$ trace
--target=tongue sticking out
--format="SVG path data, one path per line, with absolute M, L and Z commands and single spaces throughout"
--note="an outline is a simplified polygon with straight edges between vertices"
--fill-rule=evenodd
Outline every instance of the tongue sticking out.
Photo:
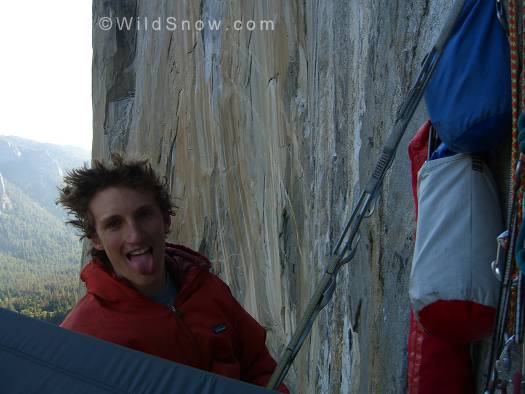
M 130 265 L 134 270 L 143 275 L 148 275 L 153 273 L 155 268 L 153 258 L 151 251 L 140 255 L 129 256 Z

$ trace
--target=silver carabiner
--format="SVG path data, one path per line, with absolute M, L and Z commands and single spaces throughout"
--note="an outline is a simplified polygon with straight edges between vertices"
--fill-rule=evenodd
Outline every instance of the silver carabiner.
M 507 230 L 500 234 L 497 238 L 497 251 L 496 258 L 491 264 L 491 268 L 493 272 L 500 283 L 503 279 L 503 275 L 505 267 L 506 258 L 506 254 L 508 250 L 509 244 L 509 231 Z
M 353 243 L 353 244 L 349 246 L 349 251 L 347 256 L 342 258 L 341 262 L 339 263 L 342 265 L 347 263 L 352 260 L 354 256 L 357 251 L 357 247 L 361 239 L 361 234 L 358 232 L 356 241 L 355 239 Z
M 364 218 L 368 218 L 372 216 L 376 208 L 378 197 L 377 195 L 376 195 L 373 200 L 371 204 L 372 204 L 364 214 L 363 216 Z
M 512 335 L 506 340 L 502 350 L 499 357 L 496 361 L 496 370 L 500 373 L 506 373 L 510 372 L 511 368 L 511 363 L 510 348 L 515 342 L 515 335 Z

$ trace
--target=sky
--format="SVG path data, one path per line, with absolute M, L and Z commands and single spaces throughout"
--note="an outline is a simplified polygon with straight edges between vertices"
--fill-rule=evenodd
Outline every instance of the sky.
M 92 0 L 26 0 L 22 1 L 0 0 L 2 18 L 0 25 L 0 135 L 13 135 L 42 142 L 76 146 L 91 151 L 92 131 L 91 86 L 91 4 Z

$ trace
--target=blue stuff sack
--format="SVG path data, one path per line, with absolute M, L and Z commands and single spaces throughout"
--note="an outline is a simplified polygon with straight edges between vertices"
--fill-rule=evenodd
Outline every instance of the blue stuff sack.
M 425 99 L 431 120 L 441 140 L 453 151 L 463 153 L 477 153 L 492 150 L 510 134 L 512 118 L 511 113 L 511 90 L 509 45 L 505 32 L 497 18 L 495 2 L 486 0 L 466 0 L 457 23 L 425 91 Z

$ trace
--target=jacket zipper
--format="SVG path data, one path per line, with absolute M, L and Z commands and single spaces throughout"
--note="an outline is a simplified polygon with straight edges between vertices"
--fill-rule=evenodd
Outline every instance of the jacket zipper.
M 183 318 L 183 314 L 182 310 L 178 309 L 173 305 L 167 305 L 167 309 L 174 314 L 175 317 L 178 321 L 181 327 L 185 330 L 191 341 L 195 349 L 199 349 L 198 343 L 193 333 L 189 327 L 185 323 Z M 201 352 L 198 352 L 197 360 L 202 369 L 206 364 L 202 358 Z
M 168 310 L 169 310 L 176 316 L 174 317 L 180 318 L 183 316 L 182 312 L 173 305 L 167 305 Z M 183 319 L 179 319 L 181 320 Z

